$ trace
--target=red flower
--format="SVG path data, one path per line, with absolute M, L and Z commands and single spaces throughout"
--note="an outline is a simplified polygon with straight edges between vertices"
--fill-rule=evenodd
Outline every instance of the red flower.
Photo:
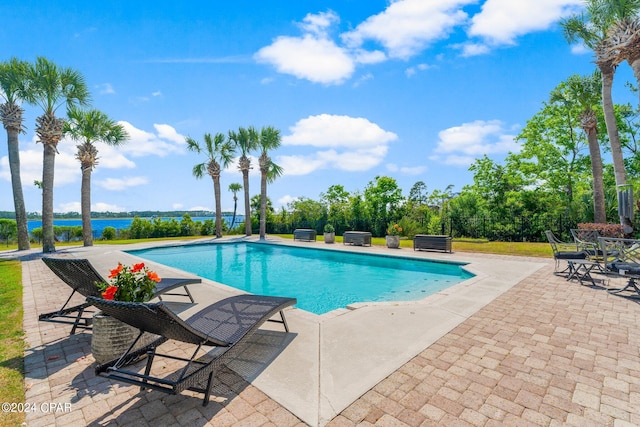
M 131 270 L 132 273 L 135 273 L 144 269 L 145 265 L 144 263 L 137 263 L 139 264 L 134 264 Z
M 149 271 L 147 274 L 148 278 L 152 280 L 152 281 L 159 282 L 161 281 L 160 277 L 155 272 Z
M 107 300 L 113 300 L 117 291 L 118 291 L 118 287 L 114 286 L 110 286 L 102 293 L 102 297 Z
M 115 278 L 123 269 L 123 265 L 119 263 L 117 268 L 110 271 L 109 279 L 110 278 Z

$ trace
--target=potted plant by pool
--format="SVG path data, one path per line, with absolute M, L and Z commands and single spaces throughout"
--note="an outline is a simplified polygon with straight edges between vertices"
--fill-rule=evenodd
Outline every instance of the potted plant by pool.
M 402 228 L 396 223 L 391 224 L 387 230 L 386 240 L 386 244 L 388 248 L 399 248 L 400 244 L 400 233 L 402 232 Z
M 335 230 L 333 225 L 328 223 L 324 225 L 324 242 L 327 243 L 334 243 L 335 241 Z
M 120 263 L 115 269 L 111 270 L 109 275 L 110 283 L 98 283 L 97 285 L 104 299 L 109 300 L 133 302 L 145 302 L 153 298 L 157 282 L 161 281 L 156 273 L 148 269 L 144 263 L 138 263 L 131 266 L 125 266 Z M 107 362 L 116 358 L 123 354 L 137 335 L 138 330 L 99 311 L 94 314 L 91 344 L 92 351 L 94 358 L 99 364 Z M 141 344 L 151 340 L 151 336 L 144 336 Z

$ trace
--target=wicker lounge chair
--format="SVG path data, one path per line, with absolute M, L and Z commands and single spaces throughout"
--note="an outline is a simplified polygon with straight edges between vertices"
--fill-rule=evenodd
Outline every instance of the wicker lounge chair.
M 296 303 L 296 299 L 290 298 L 249 295 L 238 295 L 213 303 L 184 321 L 168 308 L 164 302 L 154 303 L 134 303 L 106 300 L 93 297 L 88 297 L 88 302 L 109 315 L 137 328 L 140 333 L 124 354 L 116 360 L 97 366 L 95 374 L 109 378 L 140 386 L 142 390 L 148 388 L 171 394 L 178 394 L 185 390 L 195 391 L 204 394 L 203 407 L 208 404 L 213 380 L 213 376 L 218 367 L 241 349 L 241 344 L 267 320 L 283 324 L 285 331 L 289 332 L 283 311 L 287 307 Z M 195 350 L 189 359 L 155 352 L 157 347 L 169 339 L 175 340 L 195 345 Z M 155 370 L 153 364 L 156 358 L 167 358 L 184 362 L 184 367 L 167 375 L 166 366 L 161 360 Z M 143 374 L 126 369 L 127 365 L 145 353 L 149 356 Z M 157 335 L 159 338 L 141 350 L 133 350 L 137 341 L 145 332 Z M 197 358 L 202 346 L 213 347 L 210 351 Z M 280 320 L 270 318 L 279 313 Z M 162 377 L 154 376 L 160 373 Z
M 61 308 L 53 312 L 39 315 L 39 320 L 48 322 L 72 324 L 71 335 L 75 333 L 77 328 L 87 329 L 91 327 L 92 316 L 83 316 L 86 308 L 91 305 L 86 302 L 79 305 L 68 307 L 69 302 L 76 292 L 86 297 L 91 296 L 101 298 L 101 293 L 95 283 L 107 282 L 86 259 L 74 259 L 52 258 L 44 257 L 43 261 L 60 279 L 72 288 L 72 293 Z M 186 285 L 202 282 L 200 278 L 164 278 L 157 285 L 155 295 L 162 301 L 162 295 L 176 295 L 188 297 L 191 303 L 195 301 Z M 184 288 L 184 293 L 172 293 L 173 290 L 180 287 Z
M 572 272 L 571 267 L 571 263 L 567 263 L 567 267 L 560 271 L 560 261 L 579 260 L 585 260 L 588 254 L 584 251 L 579 249 L 575 243 L 569 243 L 560 241 L 553 233 L 552 231 L 548 230 L 545 233 L 553 251 L 553 253 L 555 264 L 554 274 L 559 275 L 565 274 L 570 277 Z

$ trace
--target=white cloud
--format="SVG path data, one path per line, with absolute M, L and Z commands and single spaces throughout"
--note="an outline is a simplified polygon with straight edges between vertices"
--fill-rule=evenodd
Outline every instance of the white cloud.
M 121 178 L 105 178 L 105 179 L 96 181 L 97 185 L 108 190 L 117 191 L 123 190 L 127 188 L 136 186 L 145 185 L 148 183 L 148 179 L 145 177 L 125 177 Z
M 183 208 L 183 204 L 181 203 L 173 203 L 172 205 L 172 209 L 177 210 L 181 210 Z
M 178 144 L 185 144 L 185 136 L 178 133 L 172 126 L 165 124 L 155 124 L 153 125 L 157 132 L 159 138 L 164 139 L 168 139 L 166 140 L 172 141 Z
M 169 154 L 184 152 L 184 143 L 185 137 L 177 133 L 174 128 L 169 125 L 163 124 L 154 124 L 157 133 L 148 132 L 137 128 L 130 123 L 125 121 L 118 122 L 123 125 L 131 139 L 117 149 L 123 153 L 129 154 L 135 157 L 139 157 L 149 155 L 155 155 L 163 157 Z
M 355 69 L 354 61 L 345 50 L 336 45 L 333 41 L 310 34 L 306 34 L 302 37 L 292 37 L 282 36 L 277 38 L 271 45 L 261 48 L 254 56 L 258 62 L 269 63 L 275 67 L 278 72 L 291 75 L 301 79 L 306 79 L 314 83 L 331 84 L 339 84 L 350 77 Z
M 91 210 L 97 212 L 123 212 L 127 211 L 127 209 L 123 207 L 116 205 L 111 204 L 102 202 L 97 202 L 99 203 L 92 204 Z
M 330 10 L 328 11 L 315 14 L 308 13 L 299 25 L 304 32 L 313 34 L 320 38 L 326 38 L 328 30 L 334 23 L 339 23 L 340 19 L 338 15 Z
M 485 121 L 478 120 L 449 128 L 439 132 L 439 140 L 434 153 L 445 154 L 444 158 L 435 155 L 432 160 L 440 161 L 447 164 L 456 165 L 470 165 L 476 157 L 486 154 L 498 154 L 519 151 L 520 147 L 515 141 L 515 135 L 510 134 L 504 127 L 504 123 L 498 120 Z
M 110 83 L 104 83 L 96 86 L 97 89 L 99 94 L 115 94 L 115 91 Z
M 277 202 L 276 202 L 278 206 L 285 206 L 292 202 L 297 200 L 299 199 L 298 197 L 294 197 L 290 195 L 285 195 L 277 200 Z
M 190 211 L 212 211 L 215 210 L 208 206 L 195 206 L 188 209 Z
M 67 140 L 62 140 L 58 145 L 58 153 L 55 158 L 55 165 L 54 176 L 56 186 L 68 184 L 78 181 L 81 175 L 80 166 L 79 162 L 75 158 L 75 145 Z M 32 185 L 35 180 L 42 181 L 43 144 L 35 143 L 36 137 L 32 141 L 26 143 L 20 140 L 20 145 L 25 148 L 20 150 L 20 173 L 23 186 Z M 0 161 L 0 176 L 10 182 L 10 170 L 8 162 L 8 157 L 4 156 Z
M 481 12 L 472 17 L 468 34 L 473 37 L 480 37 L 492 45 L 506 45 L 513 44 L 516 37 L 532 32 L 546 30 L 559 19 L 579 11 L 584 4 L 584 0 L 485 0 Z
M 430 160 L 445 164 L 447 165 L 456 166 L 468 167 L 474 162 L 476 158 L 471 156 L 449 155 L 444 157 L 438 156 L 432 156 L 429 158 Z
M 458 48 L 462 50 L 462 57 L 469 57 L 473 56 L 482 55 L 489 53 L 491 49 L 488 45 L 481 43 L 473 43 L 470 42 L 452 46 L 455 48 Z
M 285 155 L 277 157 L 277 163 L 283 167 L 285 175 L 305 175 L 317 170 L 329 168 L 348 171 L 366 171 L 381 163 L 388 151 L 388 143 L 397 139 L 397 134 L 387 131 L 366 119 L 326 114 L 322 114 L 299 120 L 294 126 L 290 127 L 291 134 L 285 135 L 282 139 L 283 145 L 304 146 L 319 148 L 329 148 L 329 150 L 319 151 L 309 155 Z
M 571 46 L 571 52 L 574 54 L 578 55 L 591 54 L 592 50 L 588 48 L 583 44 L 575 44 Z
M 323 114 L 312 116 L 299 120 L 294 126 L 290 127 L 291 134 L 282 138 L 283 145 L 307 145 L 317 147 L 343 147 L 347 148 L 370 147 L 388 143 L 397 139 L 397 135 L 393 132 L 385 131 L 376 124 L 364 118 L 356 118 L 348 116 Z
M 128 210 L 120 206 L 102 202 L 99 202 L 91 205 L 91 211 L 96 212 L 124 212 Z M 57 206 L 54 210 L 56 212 L 81 212 L 81 202 L 70 202 L 68 203 L 62 203 Z
M 349 47 L 360 47 L 368 40 L 377 41 L 386 48 L 390 57 L 406 59 L 418 53 L 435 41 L 447 37 L 456 26 L 464 23 L 469 16 L 459 8 L 467 4 L 475 3 L 475 0 L 397 0 L 391 2 L 385 11 L 370 17 L 353 30 L 342 35 L 342 39 Z
M 56 212 L 81 212 L 81 203 L 79 202 L 71 202 L 67 203 L 63 203 L 58 205 L 54 210 Z
M 162 96 L 162 92 L 160 91 L 155 91 L 150 94 L 154 97 Z
M 388 171 L 405 175 L 412 175 L 410 176 L 420 175 L 427 171 L 427 166 L 404 167 L 400 167 L 395 164 L 387 164 L 386 167 Z

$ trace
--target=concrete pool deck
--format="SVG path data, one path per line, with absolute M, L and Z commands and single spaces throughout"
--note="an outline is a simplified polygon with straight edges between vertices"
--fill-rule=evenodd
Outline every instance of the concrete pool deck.
M 478 276 L 419 302 L 364 305 L 318 317 L 296 309 L 286 311 L 291 335 L 269 330 L 255 335 L 254 343 L 243 357 L 228 364 L 230 370 L 219 373 L 220 383 L 209 406 L 202 408 L 200 400 L 189 395 L 169 396 L 157 392 L 141 393 L 135 388 L 93 376 L 89 332 L 68 337 L 69 326 L 37 322 L 37 314 L 59 307 L 69 292 L 40 261 L 37 253 L 23 262 L 24 322 L 28 349 L 25 354 L 27 402 L 70 402 L 73 408 L 69 413 L 27 413 L 27 425 L 67 425 L 80 422 L 96 425 L 235 425 L 294 425 L 301 422 L 311 425 L 432 425 L 457 423 L 461 425 L 488 425 L 508 421 L 547 425 L 578 420 L 600 425 L 632 425 L 640 420 L 639 341 L 635 328 L 640 317 L 639 305 L 599 290 L 573 284 L 552 275 L 551 260 L 461 253 L 447 254 L 369 247 L 353 247 L 295 242 L 295 245 L 468 262 L 468 269 Z M 59 251 L 61 256 L 86 257 L 104 274 L 119 261 L 128 264 L 135 258 L 120 251 L 121 247 L 103 245 L 90 248 L 70 248 Z M 197 302 L 202 303 L 232 294 L 234 290 L 208 281 L 192 288 Z M 161 276 L 188 275 L 160 265 L 152 265 Z M 561 373 L 569 387 L 552 380 Z M 624 351 L 610 348 L 605 337 L 619 347 L 625 345 Z

